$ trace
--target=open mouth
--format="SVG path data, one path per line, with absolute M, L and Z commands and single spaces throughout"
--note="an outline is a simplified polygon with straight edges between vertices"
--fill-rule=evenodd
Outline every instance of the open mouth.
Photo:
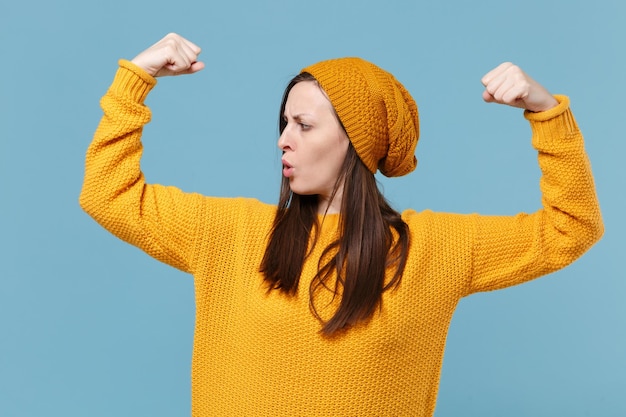
M 282 160 L 283 169 L 282 171 L 284 176 L 287 178 L 291 177 L 294 169 L 293 166 L 286 161 L 284 160 Z

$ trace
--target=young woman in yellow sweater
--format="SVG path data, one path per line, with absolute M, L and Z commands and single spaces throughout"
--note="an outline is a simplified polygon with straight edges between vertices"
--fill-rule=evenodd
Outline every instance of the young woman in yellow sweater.
M 105 113 L 87 153 L 85 179 L 79 203 L 94 219 L 116 235 L 161 260 L 195 276 L 196 322 L 192 370 L 193 416 L 431 416 L 434 411 L 447 330 L 458 300 L 468 294 L 516 285 L 570 264 L 598 240 L 603 230 L 592 177 L 580 133 L 565 96 L 553 96 L 510 62 L 500 65 L 483 78 L 485 100 L 523 108 L 530 123 L 542 173 L 543 208 L 534 213 L 511 216 L 483 216 L 392 210 L 378 190 L 373 174 L 378 170 L 389 177 L 407 174 L 416 167 L 414 152 L 418 137 L 418 110 L 411 96 L 391 74 L 357 57 L 320 62 L 307 68 L 288 85 L 281 105 L 278 144 L 283 153 L 283 182 L 278 207 L 243 198 L 215 198 L 183 192 L 174 187 L 147 184 L 140 169 L 142 127 L 151 119 L 144 101 L 159 76 L 191 74 L 205 67 L 198 59 L 200 47 L 172 33 L 130 61 L 122 60 L 112 85 L 100 103 Z

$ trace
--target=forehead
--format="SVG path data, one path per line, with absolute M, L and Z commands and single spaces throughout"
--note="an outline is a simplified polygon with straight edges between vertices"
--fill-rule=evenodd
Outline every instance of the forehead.
M 301 81 L 293 86 L 288 96 L 285 107 L 285 111 L 291 113 L 319 111 L 321 112 L 325 112 L 329 110 L 334 114 L 334 110 L 330 101 L 327 95 L 317 83 L 313 81 Z

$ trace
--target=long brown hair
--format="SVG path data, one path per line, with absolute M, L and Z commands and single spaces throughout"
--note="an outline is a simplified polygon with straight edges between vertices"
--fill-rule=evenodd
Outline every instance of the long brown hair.
M 309 290 L 311 311 L 323 324 L 321 331 L 326 337 L 368 319 L 381 304 L 383 292 L 398 285 L 406 264 L 409 246 L 409 234 L 408 227 L 398 212 L 394 211 L 379 190 L 374 176 L 361 161 L 351 143 L 332 194 L 331 201 L 343 181 L 340 223 L 340 237 L 325 248 L 318 263 L 318 271 L 311 282 Z M 288 179 L 283 177 L 277 211 L 269 240 L 260 269 L 270 290 L 278 290 L 292 295 L 296 293 L 305 260 L 316 243 L 319 227 L 317 218 L 319 198 L 315 195 L 301 195 L 291 192 Z M 340 304 L 332 317 L 326 321 L 321 318 L 315 305 L 315 295 L 319 289 L 333 290 L 335 296 L 341 296 Z M 279 130 L 281 135 L 286 126 L 283 116 L 289 92 L 299 82 L 316 80 L 309 73 L 302 73 L 291 80 L 284 92 L 279 115 Z M 385 282 L 385 274 L 388 268 L 396 268 L 389 282 Z M 336 282 L 329 282 L 334 277 Z M 314 241 L 309 245 L 312 236 Z

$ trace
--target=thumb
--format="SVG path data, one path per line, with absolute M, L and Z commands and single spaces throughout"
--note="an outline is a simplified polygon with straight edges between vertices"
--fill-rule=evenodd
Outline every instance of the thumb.
M 193 62 L 189 68 L 187 73 L 190 74 L 195 73 L 205 68 L 205 66 L 204 62 L 198 61 L 194 62 Z
M 155 77 L 170 76 L 184 75 L 191 74 L 198 72 L 205 68 L 205 64 L 201 61 L 197 61 L 192 63 L 186 68 L 182 68 L 176 65 L 175 63 L 166 65 L 160 70 L 155 74 Z
M 490 103 L 495 101 L 495 98 L 485 89 L 482 94 L 482 97 L 485 102 Z

